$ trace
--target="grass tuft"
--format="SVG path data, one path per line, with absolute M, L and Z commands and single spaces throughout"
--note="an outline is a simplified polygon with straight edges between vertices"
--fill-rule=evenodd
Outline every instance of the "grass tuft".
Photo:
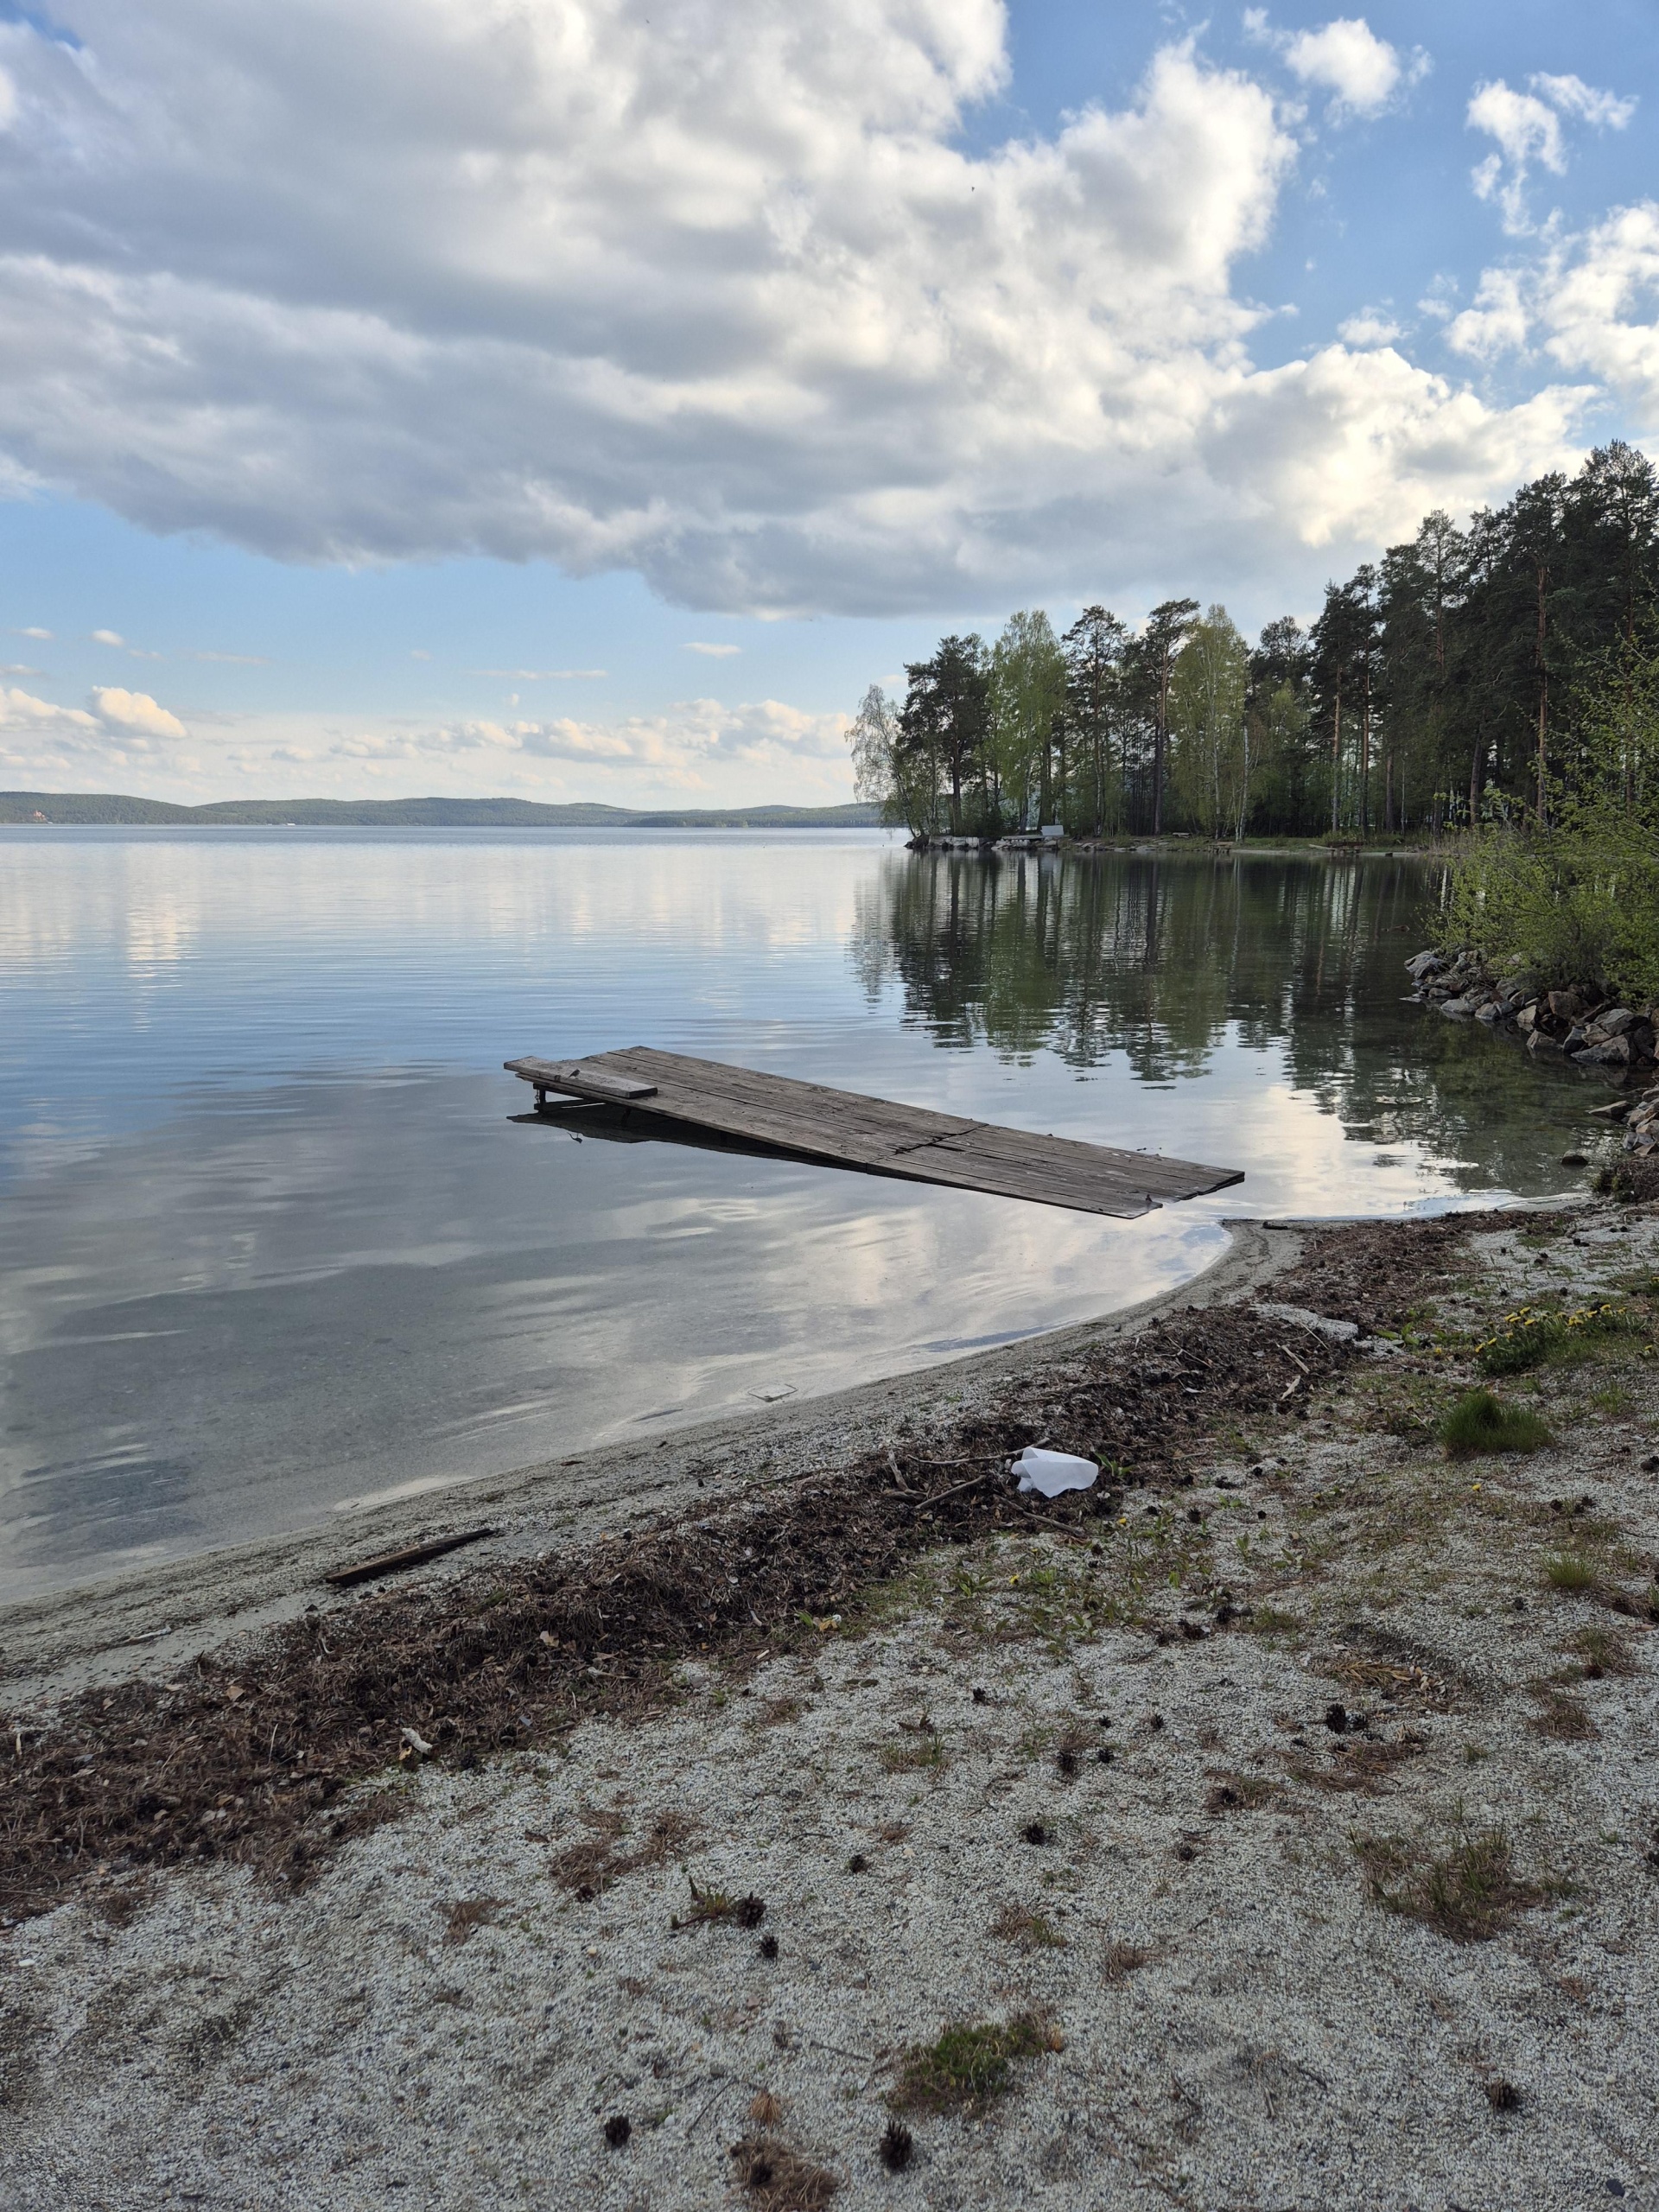
M 1027 2012 L 1004 2023 L 952 2024 L 930 2045 L 913 2045 L 904 2054 L 898 2082 L 887 2101 L 895 2111 L 939 2112 L 977 2107 L 1006 2093 L 1012 2085 L 1013 2063 L 1064 2048 L 1058 2031 L 1041 2014 Z
M 1506 1832 L 1497 1827 L 1460 1834 L 1449 1852 L 1436 1857 L 1416 1840 L 1373 1837 L 1356 1840 L 1371 1899 L 1386 1910 L 1421 1922 L 1453 1942 L 1486 1941 L 1508 1926 L 1519 1911 L 1539 1904 L 1544 1892 L 1516 1873 Z
M 1459 1459 L 1490 1453 L 1532 1452 L 1551 1445 L 1554 1440 L 1544 1421 L 1533 1411 L 1505 1406 L 1488 1390 L 1474 1390 L 1465 1395 L 1447 1414 L 1440 1427 L 1440 1438 L 1448 1457 Z
M 1579 1554 L 1559 1552 L 1546 1555 L 1545 1576 L 1552 1587 L 1567 1592 L 1585 1592 L 1595 1588 L 1598 1578 L 1592 1563 Z
M 1150 1962 L 1154 1955 L 1149 1949 L 1123 1939 L 1115 1939 L 1107 1945 L 1103 1961 L 1103 1978 L 1109 1984 L 1118 1984 Z

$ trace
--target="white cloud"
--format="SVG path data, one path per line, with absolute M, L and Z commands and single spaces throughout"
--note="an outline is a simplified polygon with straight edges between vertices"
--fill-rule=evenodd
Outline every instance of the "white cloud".
M 65 729 L 95 731 L 99 726 L 94 717 L 83 710 L 63 707 L 38 698 L 15 688 L 0 690 L 0 728 L 57 730 Z
M 1522 296 L 1521 278 L 1515 270 L 1492 269 L 1484 272 L 1478 284 L 1474 305 L 1452 318 L 1446 331 L 1449 342 L 1456 350 L 1476 358 L 1490 360 L 1504 352 L 1525 346 L 1529 322 Z
M 1466 111 L 1466 124 L 1496 140 L 1497 149 L 1478 164 L 1471 175 L 1477 196 L 1498 203 L 1505 229 L 1517 236 L 1531 228 L 1527 208 L 1526 187 L 1535 162 L 1556 175 L 1565 175 L 1567 164 L 1566 142 L 1560 118 L 1566 113 L 1600 128 L 1623 129 L 1635 111 L 1636 102 L 1589 86 L 1575 75 L 1535 74 L 1529 79 L 1530 92 L 1518 92 L 1501 79 L 1478 86 Z
M 360 797 L 365 791 L 496 792 L 536 798 L 598 797 L 632 804 L 691 798 L 754 803 L 758 794 L 805 804 L 838 802 L 852 796 L 844 714 L 811 712 L 772 698 L 729 704 L 709 697 L 678 701 L 660 713 L 604 719 L 480 715 L 428 723 L 415 719 L 265 712 L 213 716 L 212 746 L 204 759 L 177 718 L 143 696 L 102 690 L 93 695 L 94 714 L 0 688 L 0 782 L 27 788 L 119 788 L 184 798 L 226 796 L 227 787 L 274 797 L 293 790 L 302 769 L 308 792 Z
M 94 641 L 111 647 L 123 647 L 126 640 L 118 633 L 106 627 L 93 630 L 91 635 Z
M 1599 128 L 1624 129 L 1635 113 L 1637 103 L 1635 97 L 1621 98 L 1605 91 L 1592 87 L 1574 74 L 1557 75 L 1541 73 L 1532 76 L 1529 82 L 1560 112 L 1575 115 Z
M 54 634 L 48 629 L 35 626 L 31 626 L 18 629 L 16 634 L 40 641 L 50 641 Z
M 525 681 L 572 680 L 605 679 L 608 672 L 602 669 L 482 668 L 472 671 L 474 675 L 499 678 L 503 677 Z
M 429 662 L 432 658 L 430 652 L 425 649 L 410 649 L 410 658 L 418 662 Z
M 250 666 L 265 666 L 270 664 L 268 657 L 233 653 L 208 650 L 194 650 L 188 657 L 199 662 L 223 664 Z M 161 658 L 157 655 L 149 657 Z
M 29 664 L 16 663 L 0 664 L 0 675 L 39 677 L 44 673 L 41 669 Z
M 1344 321 L 1338 327 L 1338 336 L 1349 346 L 1363 348 L 1390 344 L 1402 335 L 1401 326 L 1389 315 L 1368 309 Z
M 683 645 L 683 650 L 708 657 L 719 658 L 738 655 L 742 648 L 731 643 L 712 643 L 689 641 Z
M 1566 372 L 1589 376 L 1624 399 L 1638 435 L 1659 434 L 1659 200 L 1615 210 L 1581 233 L 1553 236 L 1532 262 L 1484 273 L 1472 308 L 1452 323 L 1449 336 L 1462 351 L 1484 359 L 1525 348 L 1540 352 Z
M 575 574 L 628 567 L 677 603 L 721 612 L 895 611 L 1130 590 L 1204 569 L 1217 586 L 1316 546 L 1362 543 L 1378 513 L 1506 489 L 1486 467 L 1555 464 L 1575 396 L 1491 410 L 1402 359 L 1382 378 L 1369 350 L 1263 372 L 1247 350 L 1263 315 L 1237 289 L 1239 263 L 1268 238 L 1296 149 L 1262 85 L 1170 44 L 1123 109 L 1084 108 L 1052 134 L 967 151 L 962 124 L 1007 77 L 1001 0 L 293 0 L 276 13 L 181 0 L 54 0 L 66 38 L 0 23 L 0 54 L 23 94 L 0 186 L 0 471 L 97 500 L 154 531 L 204 530 L 281 558 L 361 563 L 471 554 L 555 560 Z M 1411 68 L 1358 18 L 1294 36 L 1292 66 L 1350 112 L 1376 112 Z
M 183 724 L 148 694 L 134 692 L 118 687 L 99 687 L 92 693 L 94 707 L 104 721 L 124 731 L 155 737 L 182 737 L 187 734 Z
M 1422 73 L 1427 60 L 1420 55 L 1407 64 L 1392 45 L 1378 38 L 1363 18 L 1336 19 L 1314 30 L 1305 30 L 1285 38 L 1281 47 L 1287 64 L 1302 82 L 1332 91 L 1338 108 L 1368 117 L 1382 112 L 1402 84 Z

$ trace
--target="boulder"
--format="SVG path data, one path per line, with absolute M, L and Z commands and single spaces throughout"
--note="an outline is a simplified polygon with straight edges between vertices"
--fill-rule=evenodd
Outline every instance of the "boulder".
M 1490 999 L 1475 1007 L 1475 1019 L 1488 1025 L 1497 1025 L 1506 1018 L 1505 1009 L 1497 999 Z
M 1565 1050 L 1561 1042 L 1541 1029 L 1535 1028 L 1528 1039 L 1528 1048 L 1529 1052 L 1539 1056 L 1559 1055 Z
M 1523 1033 L 1530 1033 L 1533 1030 L 1538 1016 L 1538 1004 L 1535 1001 L 1522 1006 L 1516 1016 L 1517 1025 Z
M 1438 952 L 1429 950 L 1417 953 L 1405 963 L 1406 970 L 1414 983 L 1421 983 L 1427 976 L 1439 973 L 1446 964 Z
M 1585 1001 L 1579 991 L 1571 988 L 1548 992 L 1545 1002 L 1551 1015 L 1557 1020 L 1569 1023 L 1575 1022 L 1584 1010 Z
M 1580 1065 L 1586 1064 L 1607 1066 L 1629 1066 L 1632 1055 L 1632 1049 L 1627 1037 L 1621 1035 L 1587 1046 L 1573 1056 Z
M 1638 1018 L 1633 1010 L 1626 1007 L 1616 1006 L 1597 1015 L 1592 1027 L 1605 1037 L 1611 1038 L 1621 1035 L 1634 1025 Z
M 1471 1018 L 1476 1011 L 1476 1001 L 1469 996 L 1458 996 L 1442 1001 L 1439 1009 L 1446 1019 L 1466 1020 Z

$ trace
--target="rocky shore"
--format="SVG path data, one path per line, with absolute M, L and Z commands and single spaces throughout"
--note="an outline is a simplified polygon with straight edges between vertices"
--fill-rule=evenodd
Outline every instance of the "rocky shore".
M 1618 1002 L 1591 986 L 1539 992 L 1518 979 L 1497 973 L 1479 951 L 1465 950 L 1449 958 L 1427 949 L 1405 963 L 1416 997 L 1452 1020 L 1471 1020 L 1520 1034 L 1534 1056 L 1562 1059 L 1630 1084 L 1653 1076 L 1659 1063 L 1659 1005 L 1633 1006 Z M 1624 1149 L 1642 1157 L 1659 1151 L 1659 1084 L 1656 1081 L 1637 1097 L 1599 1110 L 1624 1122 Z
M 339 1530 L 0 1616 L 8 1758 L 0 1764 L 0 2198 L 21 2212 L 149 2212 L 161 2204 L 622 2212 L 931 2212 L 1471 2205 L 1659 2208 L 1649 1990 L 1659 1962 L 1654 1675 L 1659 1515 L 1658 1210 L 1592 1202 L 1392 1224 L 1241 1228 L 1233 1259 L 1153 1309 L 745 1425 L 687 1432 L 615 1467 L 550 1468 L 420 1510 L 491 1517 L 488 1541 L 375 1587 L 331 1592 Z M 1523 1306 L 1529 1334 L 1498 1382 L 1530 1448 L 1450 1457 L 1442 1425 Z M 1102 1481 L 1050 1504 L 1014 1491 L 1008 1454 L 1042 1441 L 1099 1459 Z

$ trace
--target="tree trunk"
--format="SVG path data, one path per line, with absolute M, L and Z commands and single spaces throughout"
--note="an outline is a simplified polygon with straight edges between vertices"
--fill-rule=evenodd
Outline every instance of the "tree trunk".
M 1369 834 L 1369 787 L 1370 729 L 1370 673 L 1368 658 L 1364 676 L 1361 724 L 1359 824 L 1362 838 Z
M 1536 566 L 1537 593 L 1536 606 L 1536 651 L 1538 681 L 1536 725 L 1536 821 L 1541 829 L 1546 825 L 1548 810 L 1547 778 L 1548 672 L 1546 658 L 1547 624 L 1546 590 L 1548 569 L 1541 561 Z

